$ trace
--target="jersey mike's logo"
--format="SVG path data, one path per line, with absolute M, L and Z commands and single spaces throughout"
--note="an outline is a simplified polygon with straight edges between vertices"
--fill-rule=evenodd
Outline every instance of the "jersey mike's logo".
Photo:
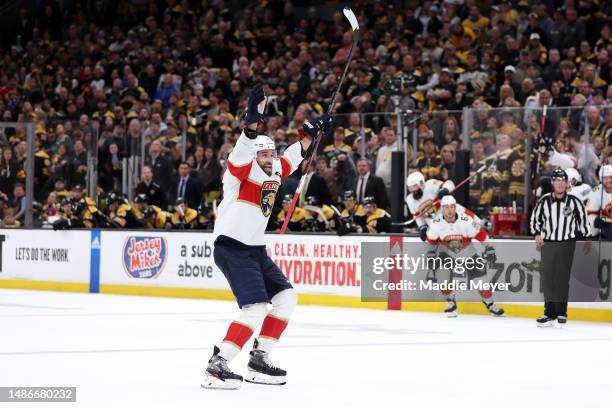
M 275 181 L 266 181 L 261 185 L 260 200 L 260 205 L 263 215 L 266 217 L 270 216 L 272 209 L 274 205 L 276 195 L 279 187 L 279 183 Z
M 159 237 L 148 237 L 128 236 L 124 244 L 122 256 L 124 270 L 133 278 L 155 278 L 162 272 L 167 256 L 167 243 L 165 238 Z

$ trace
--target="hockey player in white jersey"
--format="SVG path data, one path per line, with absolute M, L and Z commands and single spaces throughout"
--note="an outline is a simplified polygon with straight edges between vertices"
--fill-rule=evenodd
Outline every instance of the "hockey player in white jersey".
M 474 240 L 483 243 L 488 239 L 487 233 L 477 220 L 470 217 L 466 214 L 462 214 L 457 211 L 457 204 L 455 198 L 449 194 L 441 198 L 441 210 L 436 217 L 431 220 L 426 236 L 426 241 L 431 244 L 443 249 L 446 254 L 453 256 L 469 257 L 476 254 L 475 247 L 469 244 Z M 493 293 L 489 290 L 480 290 L 483 303 L 492 316 L 504 316 L 504 311 L 491 300 Z M 457 307 L 455 297 L 449 289 L 441 291 L 447 298 L 448 305 L 444 312 L 449 317 L 457 317 Z M 493 247 L 485 247 L 482 258 L 488 258 L 493 251 Z M 440 256 L 441 251 L 437 251 Z
M 568 193 L 577 197 L 586 204 L 586 200 L 587 201 L 592 190 L 591 186 L 587 184 L 582 183 L 582 178 L 579 172 L 574 168 L 569 168 L 565 170 L 568 177 L 568 181 L 569 187 Z
M 218 208 L 218 215 L 214 230 L 214 260 L 227 279 L 240 308 L 239 316 L 231 323 L 223 340 L 216 346 L 205 373 L 203 388 L 237 389 L 241 385 L 243 378 L 229 369 L 228 365 L 258 328 L 259 332 L 250 355 L 245 381 L 262 384 L 283 385 L 286 381 L 286 371 L 274 366 L 270 361 L 269 354 L 285 329 L 297 303 L 297 294 L 276 264 L 268 257 L 265 246 L 264 232 L 273 207 L 281 179 L 287 177 L 298 168 L 306 151 L 322 131 L 328 131 L 331 126 L 331 117 L 325 114 L 310 122 L 306 122 L 299 131 L 300 140 L 287 148 L 282 157 L 276 157 L 274 142 L 267 136 L 257 134 L 258 124 L 264 121 L 266 99 L 261 84 L 256 84 L 249 97 L 246 118 L 246 126 L 229 156 L 223 179 L 223 199 Z
M 405 200 L 409 210 L 414 215 L 420 214 L 415 219 L 417 226 L 419 235 L 422 241 L 426 241 L 427 230 L 432 220 L 436 215 L 440 207 L 439 203 L 435 203 L 437 199 L 440 199 L 449 194 L 455 187 L 454 183 L 450 180 L 443 182 L 436 179 L 430 179 L 426 181 L 422 173 L 417 171 L 410 174 L 407 179 L 407 185 L 409 193 Z M 460 214 L 465 214 L 479 222 L 481 220 L 471 211 L 459 204 L 456 204 L 456 211 Z
M 593 236 L 600 236 L 606 240 L 612 240 L 612 165 L 605 165 L 600 168 L 599 175 L 601 183 L 592 190 L 588 198 L 586 205 L 587 214 Z

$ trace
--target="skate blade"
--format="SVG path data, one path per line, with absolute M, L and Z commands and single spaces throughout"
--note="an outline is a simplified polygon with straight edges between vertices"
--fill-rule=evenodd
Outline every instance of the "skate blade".
M 250 383 L 268 385 L 282 385 L 286 384 L 286 376 L 272 376 L 257 372 L 249 369 L 248 373 L 245 377 L 245 381 Z
M 446 317 L 450 318 L 454 318 L 458 317 L 458 313 L 455 311 L 451 312 L 445 312 Z
M 505 313 L 498 314 L 491 312 L 489 312 L 490 315 L 494 317 L 505 317 Z
M 547 322 L 545 323 L 537 323 L 537 327 L 542 328 L 550 328 L 554 327 L 554 322 Z
M 219 389 L 234 390 L 240 388 L 243 382 L 237 379 L 232 379 L 222 380 L 216 377 L 211 375 L 205 374 L 204 382 L 201 384 L 202 388 L 209 389 Z

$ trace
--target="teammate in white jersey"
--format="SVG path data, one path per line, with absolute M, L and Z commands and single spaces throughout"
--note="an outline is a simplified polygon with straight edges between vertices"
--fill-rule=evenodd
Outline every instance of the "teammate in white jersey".
M 245 128 L 228 158 L 226 170 L 223 177 L 223 200 L 219 207 L 215 229 L 214 260 L 227 279 L 241 309 L 238 318 L 231 323 L 223 340 L 214 350 L 205 373 L 203 387 L 233 389 L 240 387 L 243 378 L 230 370 L 227 363 L 237 356 L 256 329 L 261 328 L 250 355 L 246 381 L 255 383 L 281 385 L 286 383 L 286 371 L 274 366 L 269 359 L 269 354 L 285 329 L 297 302 L 297 294 L 285 276 L 266 253 L 264 234 L 275 200 L 281 179 L 287 177 L 298 168 L 303 159 L 304 153 L 317 138 L 321 131 L 328 131 L 331 126 L 331 118 L 326 113 L 312 122 L 306 122 L 298 132 L 301 140 L 288 147 L 283 156 L 277 158 L 274 143 L 269 137 L 257 134 L 258 124 L 264 121 L 266 99 L 261 84 L 256 84 L 249 96 Z
M 569 188 L 568 193 L 577 197 L 586 204 L 586 200 L 587 201 L 592 190 L 591 186 L 582 183 L 582 178 L 579 172 L 574 168 L 569 168 L 565 170 L 568 177 Z
M 416 219 L 419 235 L 422 241 L 426 240 L 427 229 L 430 224 L 432 219 L 437 215 L 440 208 L 439 201 L 436 205 L 436 200 L 448 195 L 455 187 L 454 183 L 450 180 L 443 182 L 436 179 L 430 179 L 426 181 L 422 173 L 417 171 L 410 174 L 407 179 L 407 185 L 409 193 L 405 201 L 412 215 L 420 214 Z M 459 204 L 456 204 L 456 211 L 460 214 L 465 214 L 479 222 L 481 220 L 471 211 Z
M 608 240 L 612 240 L 612 165 L 605 165 L 600 168 L 599 175 L 601 183 L 594 188 L 589 195 L 586 205 L 587 214 L 593 236 L 597 236 L 601 234 L 602 238 Z
M 488 237 L 486 232 L 476 220 L 464 214 L 457 213 L 457 204 L 455 198 L 449 194 L 441 198 L 441 212 L 431 221 L 426 237 L 427 242 L 438 247 L 438 256 L 442 255 L 456 258 L 460 257 L 465 258 L 476 255 L 475 247 L 469 245 L 473 240 L 485 243 Z M 496 316 L 503 316 L 504 311 L 493 303 L 491 290 L 479 290 L 482 301 L 491 315 Z M 448 305 L 444 312 L 449 317 L 457 317 L 457 307 L 455 297 L 450 289 L 441 291 L 447 298 Z M 482 256 L 487 259 L 493 252 L 493 247 L 486 247 Z M 449 271 L 452 279 L 455 271 Z

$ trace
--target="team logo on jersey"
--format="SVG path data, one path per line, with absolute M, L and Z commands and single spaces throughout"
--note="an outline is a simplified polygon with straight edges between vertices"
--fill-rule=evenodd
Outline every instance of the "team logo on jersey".
M 611 219 L 612 221 L 612 202 L 610 203 L 608 203 L 602 210 L 602 216 L 606 221 L 610 222 Z
M 563 214 L 565 217 L 569 217 L 572 213 L 572 208 L 569 206 L 567 205 L 563 207 Z
M 133 278 L 143 278 L 147 279 L 156 278 L 162 271 L 166 261 L 168 252 L 166 239 L 162 237 L 148 237 L 130 236 L 126 238 L 123 248 L 122 257 L 124 270 Z
M 266 217 L 270 216 L 272 209 L 274 205 L 276 195 L 279 187 L 279 183 L 275 181 L 266 181 L 261 185 L 260 200 L 260 205 L 263 215 Z
M 511 173 L 514 177 L 518 177 L 523 175 L 525 170 L 525 164 L 524 160 L 520 159 L 513 161 L 511 168 Z

